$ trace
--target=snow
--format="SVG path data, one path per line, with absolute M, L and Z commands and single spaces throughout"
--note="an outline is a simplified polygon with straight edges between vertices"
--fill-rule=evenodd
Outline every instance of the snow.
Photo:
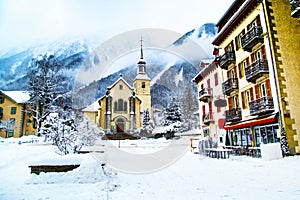
M 300 188 L 298 183 L 300 176 L 299 172 L 300 160 L 299 155 L 270 161 L 243 156 L 233 156 L 228 159 L 213 159 L 188 151 L 175 163 L 168 167 L 154 173 L 136 175 L 111 171 L 106 166 L 102 168 L 99 161 L 89 154 L 77 154 L 62 156 L 54 153 L 54 148 L 51 144 L 42 142 L 41 138 L 32 136 L 12 139 L 0 139 L 0 146 L 1 155 L 0 164 L 0 200 L 21 199 L 65 199 L 110 199 L 114 200 L 141 199 L 148 200 L 159 199 L 163 200 L 170 199 L 174 200 L 191 199 L 271 199 L 300 199 Z M 77 163 L 80 162 L 80 167 L 65 173 L 41 173 L 40 175 L 30 174 L 29 164 L 48 163 L 54 164 L 61 163 Z M 142 141 L 121 140 L 121 148 L 134 148 L 143 149 L 142 143 L 147 144 L 147 148 L 153 143 L 152 147 L 159 146 L 167 141 L 163 140 L 155 140 L 150 139 Z
M 25 91 L 2 91 L 2 93 L 3 93 L 7 96 L 12 99 L 16 102 L 19 103 L 23 103 L 27 102 L 30 98 L 29 92 Z
M 182 67 L 179 74 L 177 74 L 175 78 L 175 83 L 177 87 L 179 83 L 181 81 L 183 81 L 183 67 Z

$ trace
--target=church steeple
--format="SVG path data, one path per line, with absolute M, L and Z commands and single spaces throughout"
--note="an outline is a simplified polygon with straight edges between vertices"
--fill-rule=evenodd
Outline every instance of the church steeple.
M 147 72 L 145 70 L 146 70 L 145 67 L 146 67 L 145 64 L 146 66 L 146 61 L 144 60 L 143 49 L 143 44 L 142 43 L 143 41 L 142 36 L 140 42 L 141 42 L 140 49 L 141 47 L 140 52 L 140 59 L 137 64 L 140 66 L 145 65 L 143 67 L 144 69 L 143 73 Z M 139 75 L 139 71 L 138 69 L 138 73 Z
M 141 54 L 140 59 L 143 59 L 143 48 L 142 50 L 143 43 L 142 45 L 143 40 L 142 39 L 142 35 L 141 37 L 141 41 L 140 39 L 141 45 Z

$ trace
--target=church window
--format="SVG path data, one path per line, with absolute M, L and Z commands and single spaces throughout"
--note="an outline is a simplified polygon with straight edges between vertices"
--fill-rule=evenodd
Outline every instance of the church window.
M 123 85 L 119 85 L 119 90 L 122 90 L 123 89 Z
M 145 89 L 145 82 L 142 82 L 142 88 Z
M 119 99 L 118 102 L 118 111 L 123 111 L 123 106 L 124 104 L 123 99 Z
M 127 112 L 128 106 L 128 105 L 127 101 L 122 100 L 124 99 L 119 99 L 119 100 L 114 102 L 114 111 L 117 112 L 115 111 L 120 112 Z

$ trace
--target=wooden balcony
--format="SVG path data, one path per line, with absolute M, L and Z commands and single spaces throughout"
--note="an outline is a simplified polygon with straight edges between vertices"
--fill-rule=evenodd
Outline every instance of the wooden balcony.
M 234 122 L 242 120 L 242 115 L 241 108 L 231 108 L 233 109 L 226 110 L 225 113 L 226 122 Z
M 222 88 L 223 94 L 227 95 L 229 96 L 232 91 L 238 90 L 239 87 L 238 82 L 238 78 L 229 78 L 228 80 L 223 83 L 222 84 Z
M 208 102 L 211 98 L 212 97 L 211 90 L 210 88 L 204 88 L 200 90 L 199 93 L 199 100 L 204 102 Z
M 232 64 L 235 64 L 235 56 L 234 52 L 227 52 L 223 54 L 220 58 L 220 66 L 222 69 L 226 69 L 227 71 L 228 67 L 229 66 Z
M 241 43 L 243 50 L 250 52 L 251 52 L 253 47 L 258 44 L 261 43 L 263 43 L 264 38 L 261 35 L 263 31 L 261 26 L 255 26 L 251 28 L 247 33 L 243 35 L 241 39 Z
M 249 104 L 250 110 L 250 115 L 261 115 L 272 112 L 274 111 L 274 107 L 273 98 L 271 97 L 262 97 L 258 99 L 250 102 Z
M 208 125 L 212 122 L 214 122 L 213 118 L 213 114 L 214 113 L 210 112 L 206 114 L 205 114 L 202 119 L 204 120 L 202 120 L 205 125 Z
M 249 65 L 251 66 L 246 67 L 245 72 L 246 80 L 249 82 L 255 83 L 257 79 L 263 76 L 265 76 L 269 74 L 269 70 L 268 63 L 266 59 L 260 59 Z

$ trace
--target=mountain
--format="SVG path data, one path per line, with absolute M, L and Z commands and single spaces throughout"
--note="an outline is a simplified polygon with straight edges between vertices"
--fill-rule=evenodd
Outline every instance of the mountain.
M 32 59 L 37 57 L 37 56 L 46 54 L 50 55 L 51 54 L 55 56 L 62 65 L 61 67 L 63 72 L 63 78 L 68 80 L 68 88 L 71 89 L 77 75 L 78 71 L 82 66 L 86 68 L 91 65 L 88 59 L 91 51 L 90 45 L 85 41 L 76 40 L 74 41 L 61 41 L 32 48 L 15 52 L 10 52 L 3 55 L 0 59 L 0 90 L 25 90 L 26 88 L 27 77 L 26 77 L 29 70 L 30 63 Z
M 0 90 L 26 90 L 27 75 L 31 60 L 39 55 L 50 54 L 54 55 L 62 64 L 62 80 L 67 80 L 67 90 L 73 90 L 73 99 L 77 107 L 80 108 L 87 106 L 106 93 L 106 88 L 119 78 L 119 74 L 123 74 L 124 79 L 131 85 L 136 74 L 136 63 L 139 57 L 140 46 L 138 38 L 143 34 L 143 43 L 145 56 L 147 63 L 147 73 L 152 80 L 151 84 L 152 100 L 153 104 L 165 106 L 171 96 L 176 96 L 182 100 L 184 91 L 187 86 L 193 84 L 189 81 L 200 71 L 199 64 L 200 60 L 204 59 L 208 59 L 212 57 L 212 47 L 211 43 L 216 33 L 216 25 L 207 23 L 198 28 L 192 30 L 182 35 L 168 30 L 158 29 L 140 29 L 118 35 L 98 45 L 97 41 L 83 39 L 63 40 L 26 49 L 25 48 L 7 51 L 0 56 Z M 197 93 L 195 87 L 193 92 Z

